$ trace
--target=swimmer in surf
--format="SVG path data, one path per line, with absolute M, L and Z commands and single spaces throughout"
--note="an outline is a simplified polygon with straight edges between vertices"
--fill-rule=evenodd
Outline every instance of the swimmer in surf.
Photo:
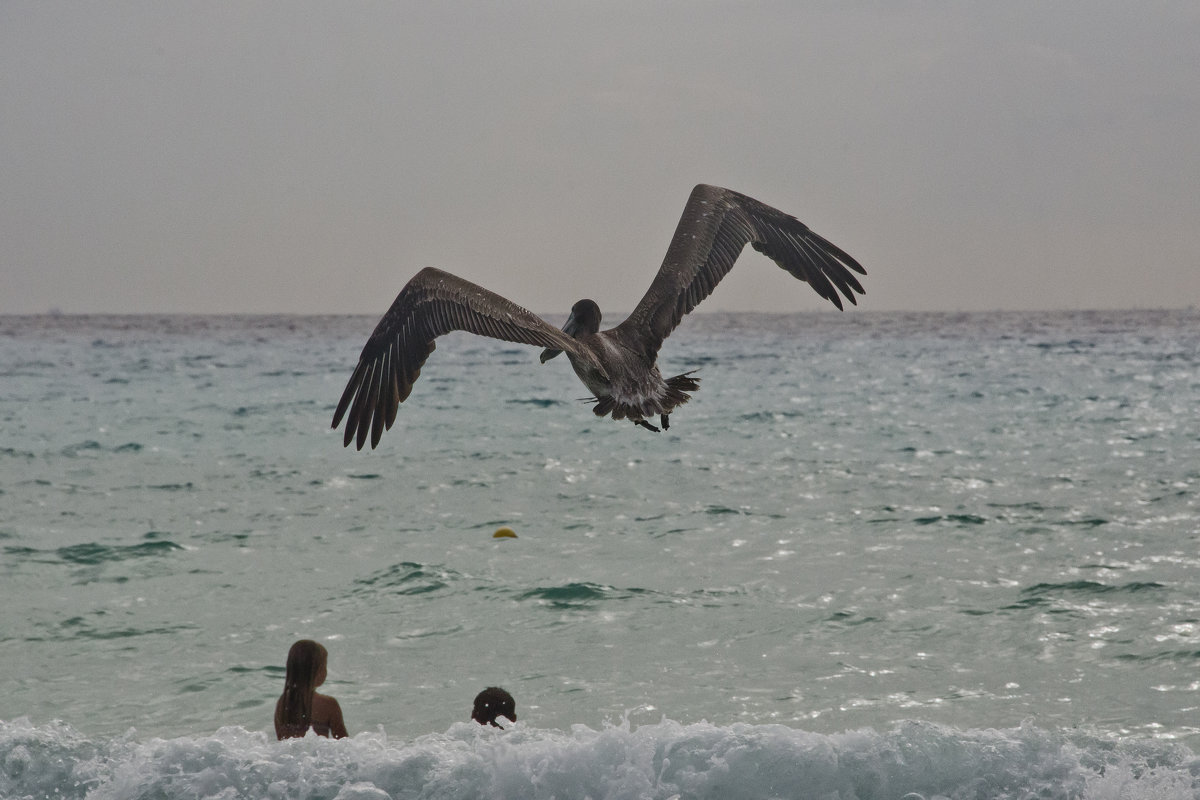
M 274 720 L 275 731 L 279 740 L 304 737 L 310 728 L 317 735 L 340 739 L 348 736 L 339 702 L 332 697 L 317 693 L 316 688 L 326 680 L 327 651 L 323 645 L 311 640 L 299 640 L 292 645 L 288 654 L 286 666 L 285 688 L 276 705 Z
M 503 716 L 513 722 L 517 720 L 514 698 L 504 689 L 497 687 L 488 687 L 475 697 L 471 718 L 481 725 L 489 725 L 504 729 L 496 720 L 497 716 Z

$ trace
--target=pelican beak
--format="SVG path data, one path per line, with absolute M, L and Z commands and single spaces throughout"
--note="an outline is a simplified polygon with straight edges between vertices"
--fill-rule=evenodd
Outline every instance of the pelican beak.
M 573 308 L 562 328 L 562 331 L 572 338 L 576 338 L 581 331 L 582 325 L 574 309 Z
M 575 338 L 581 329 L 581 325 L 573 309 L 561 330 L 569 336 Z M 548 348 L 543 350 L 540 356 L 540 362 L 545 363 L 561 354 L 562 350 Z

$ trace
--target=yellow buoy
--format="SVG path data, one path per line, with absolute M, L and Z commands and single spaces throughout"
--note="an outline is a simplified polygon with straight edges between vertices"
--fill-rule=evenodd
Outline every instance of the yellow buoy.
M 517 538 L 517 535 L 513 529 L 506 526 L 504 526 L 497 529 L 493 534 L 493 538 Z

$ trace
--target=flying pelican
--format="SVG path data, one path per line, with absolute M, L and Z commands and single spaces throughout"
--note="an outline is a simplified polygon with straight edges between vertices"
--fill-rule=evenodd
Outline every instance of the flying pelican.
M 404 286 L 367 341 L 335 411 L 331 426 L 336 429 L 348 411 L 343 446 L 353 441 L 362 449 L 369 433 L 373 449 L 395 420 L 399 403 L 407 399 L 438 336 L 456 330 L 544 348 L 539 360 L 543 363 L 565 352 L 578 377 L 591 392 L 595 415 L 628 420 L 652 431 L 661 430 L 647 420 L 657 416 L 663 429 L 669 426 L 669 414 L 698 388 L 698 380 L 689 372 L 663 380 L 655 361 L 663 341 L 692 309 L 711 293 L 748 243 L 842 310 L 840 291 L 852 304 L 864 290 L 851 271 L 866 275 L 858 261 L 793 217 L 733 190 L 701 184 L 692 191 L 657 275 L 631 315 L 616 327 L 600 332 L 601 309 L 591 299 L 578 300 L 561 330 L 507 299 L 465 279 L 434 268 L 423 268 Z

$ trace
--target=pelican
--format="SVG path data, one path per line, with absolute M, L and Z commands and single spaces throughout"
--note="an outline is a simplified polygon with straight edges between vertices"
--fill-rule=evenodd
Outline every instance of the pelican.
M 399 403 L 407 399 L 438 337 L 455 330 L 543 348 L 540 359 L 543 363 L 565 352 L 577 376 L 592 394 L 594 414 L 628 420 L 655 432 L 669 427 L 669 414 L 699 387 L 691 372 L 663 379 L 656 363 L 661 343 L 728 273 L 747 242 L 841 310 L 839 291 L 852 303 L 865 291 L 853 273 L 867 274 L 855 259 L 793 217 L 737 191 L 701 184 L 692 191 L 657 275 L 629 317 L 615 327 L 600 332 L 601 311 L 591 299 L 577 301 L 561 330 L 503 297 L 465 279 L 432 267 L 423 268 L 404 286 L 367 341 L 335 411 L 331 426 L 336 429 L 347 412 L 344 447 L 354 441 L 360 451 L 369 436 L 373 449 L 395 421 Z M 662 429 L 648 421 L 657 417 Z

